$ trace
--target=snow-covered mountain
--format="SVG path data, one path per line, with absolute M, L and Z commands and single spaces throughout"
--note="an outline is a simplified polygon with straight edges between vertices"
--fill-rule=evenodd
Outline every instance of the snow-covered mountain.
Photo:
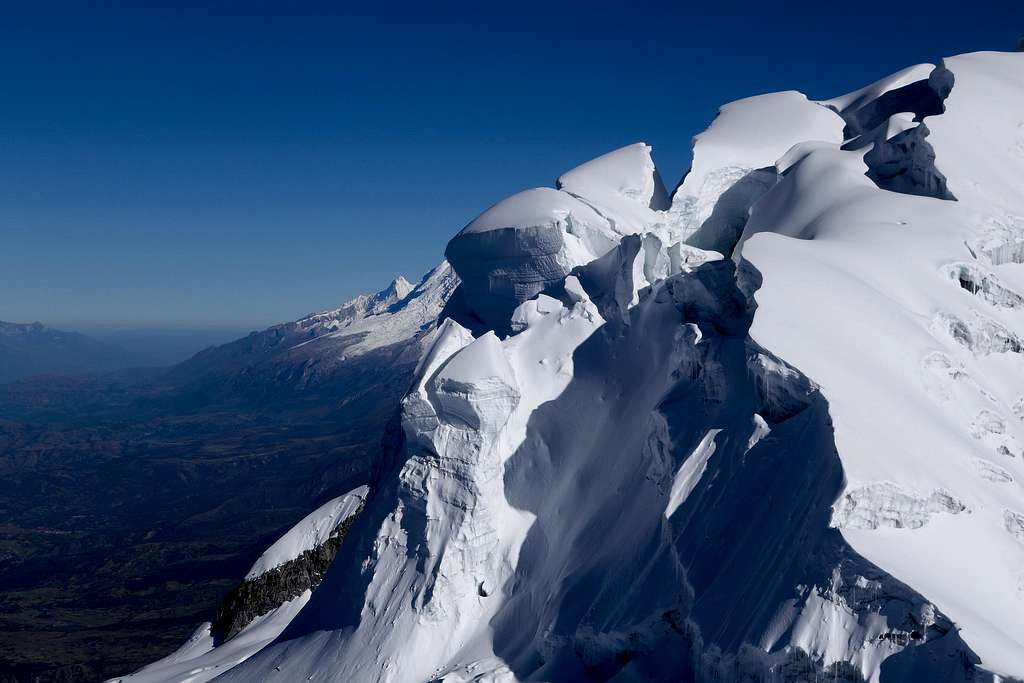
M 990 51 L 912 67 L 848 95 L 818 103 L 792 91 L 731 102 L 695 141 L 693 166 L 669 199 L 643 143 L 614 151 L 563 175 L 555 187 L 522 192 L 489 209 L 450 241 L 446 255 L 461 283 L 441 315 L 418 323 L 423 334 L 413 384 L 398 408 L 402 429 L 335 561 L 307 603 L 274 621 L 279 634 L 218 681 L 982 681 L 1024 679 L 1024 102 L 1024 55 Z
M 218 393 L 245 392 L 250 386 L 263 393 L 274 384 L 295 392 L 322 383 L 354 360 L 372 355 L 387 356 L 387 362 L 377 361 L 382 365 L 415 364 L 419 351 L 412 342 L 422 337 L 433 325 L 459 283 L 458 277 L 447 262 L 442 262 L 414 286 L 399 276 L 387 288 L 373 295 L 362 295 L 336 309 L 309 315 L 296 321 L 277 325 L 227 344 L 209 348 L 173 369 L 168 377 L 177 384 L 198 381 Z

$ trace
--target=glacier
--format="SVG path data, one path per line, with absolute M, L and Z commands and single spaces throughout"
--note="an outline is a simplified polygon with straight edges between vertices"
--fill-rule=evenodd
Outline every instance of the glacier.
M 1024 679 L 1024 259 L 1024 53 L 983 52 L 913 66 L 848 95 L 816 102 L 792 90 L 728 103 L 694 143 L 693 166 L 670 196 L 643 142 L 614 151 L 561 175 L 554 188 L 529 189 L 499 203 L 466 226 L 448 245 L 444 311 L 416 328 L 389 323 L 387 309 L 365 322 L 365 336 L 417 334 L 418 366 L 385 441 L 386 457 L 322 584 L 267 617 L 274 627 L 217 681 L 490 681 L 1009 681 Z M 189 680 L 180 669 L 157 680 Z

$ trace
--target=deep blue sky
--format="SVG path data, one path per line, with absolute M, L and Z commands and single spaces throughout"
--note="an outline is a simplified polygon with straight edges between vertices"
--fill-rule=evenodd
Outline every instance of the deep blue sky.
M 379 289 L 397 272 L 415 279 L 440 259 L 447 239 L 487 206 L 520 189 L 552 183 L 557 174 L 589 158 L 637 139 L 651 143 L 666 183 L 674 183 L 688 166 L 690 138 L 706 126 L 720 104 L 745 96 L 790 87 L 821 98 L 846 92 L 907 65 L 976 49 L 1010 49 L 1024 30 L 1024 2 L 935 3 L 737 3 L 718 1 L 698 3 L 471 3 L 432 9 L 399 3 L 68 3 L 5 3 L 0 40 L 0 319 L 82 327 L 99 325 L 260 327 L 338 304 L 360 292 Z

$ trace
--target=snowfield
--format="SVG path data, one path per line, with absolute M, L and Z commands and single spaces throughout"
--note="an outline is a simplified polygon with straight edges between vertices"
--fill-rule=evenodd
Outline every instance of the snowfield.
M 848 95 L 817 103 L 796 92 L 771 93 L 730 103 L 695 141 L 693 167 L 670 198 L 644 144 L 618 149 L 560 176 L 556 188 L 529 189 L 490 208 L 449 242 L 446 255 L 461 284 L 423 342 L 415 380 L 399 409 L 402 432 L 321 587 L 249 628 L 243 661 L 221 675 L 219 681 L 621 681 L 989 681 L 1024 679 L 1024 102 L 1024 52 L 953 56 L 937 65 L 916 65 Z M 159 663 L 141 671 L 147 681 L 206 680 Z M 306 520 L 282 540 L 290 557 L 317 531 Z M 228 649 L 241 635 L 217 647 L 219 671 L 243 658 Z M 209 647 L 200 633 L 171 660 Z M 389 330 L 386 312 L 363 324 Z M 277 543 L 256 566 L 277 563 Z

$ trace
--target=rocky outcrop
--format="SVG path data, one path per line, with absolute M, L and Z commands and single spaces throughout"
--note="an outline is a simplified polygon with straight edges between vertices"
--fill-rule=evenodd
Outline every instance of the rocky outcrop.
M 308 590 L 313 592 L 319 586 L 325 573 L 335 557 L 355 519 L 362 510 L 361 505 L 357 511 L 342 522 L 331 534 L 325 542 L 312 549 L 302 552 L 299 556 L 253 578 L 247 579 L 225 596 L 210 629 L 216 643 L 223 642 L 235 636 L 255 619 L 277 608 Z

